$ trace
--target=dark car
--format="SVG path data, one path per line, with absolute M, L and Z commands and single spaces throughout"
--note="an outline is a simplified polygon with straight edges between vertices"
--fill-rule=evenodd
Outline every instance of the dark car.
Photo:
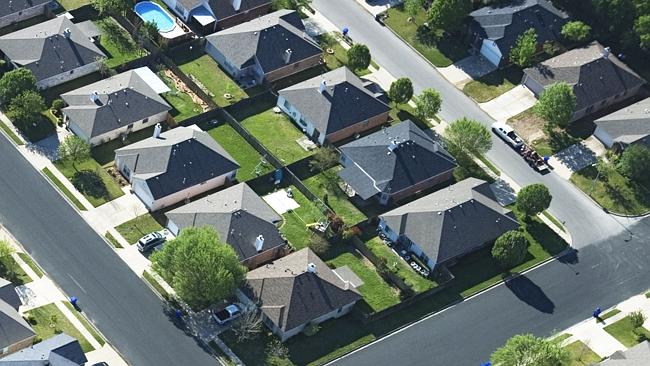
M 148 234 L 137 241 L 137 247 L 140 252 L 145 252 L 159 245 L 163 244 L 166 240 L 165 236 L 158 232 L 154 232 L 149 234 Z

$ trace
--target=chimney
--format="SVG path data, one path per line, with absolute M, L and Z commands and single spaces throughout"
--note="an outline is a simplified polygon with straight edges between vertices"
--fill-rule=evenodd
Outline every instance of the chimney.
M 293 51 L 289 48 L 290 49 L 286 49 L 284 53 L 284 60 L 285 64 L 289 64 L 291 58 L 292 52 Z
M 241 0 L 232 0 L 232 5 L 234 10 L 237 12 L 240 10 L 241 4 Z
M 313 263 L 309 263 L 307 266 L 307 272 L 314 273 L 314 274 L 317 273 L 316 265 Z
M 319 91 L 320 93 L 324 93 L 326 91 L 326 87 L 327 85 L 325 80 L 322 80 L 319 87 Z
M 611 48 L 609 47 L 605 47 L 603 50 L 602 58 L 605 59 L 607 59 L 611 51 Z
M 259 235 L 258 237 L 257 235 L 255 242 L 255 246 L 256 250 L 258 253 L 262 251 L 262 249 L 264 242 L 265 239 L 264 239 L 263 235 Z
M 63 33 L 63 34 L 66 38 L 70 38 L 71 34 L 71 30 L 70 28 L 66 28 Z
M 162 127 L 160 123 L 157 123 L 154 129 L 154 132 L 153 137 L 155 138 L 159 138 L 162 130 Z
M 98 91 L 94 91 L 90 96 L 90 100 L 94 103 L 97 103 L 99 99 Z

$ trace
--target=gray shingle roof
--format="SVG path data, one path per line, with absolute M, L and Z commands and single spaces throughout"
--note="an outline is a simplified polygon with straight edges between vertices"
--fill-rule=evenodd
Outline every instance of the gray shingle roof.
M 286 331 L 307 323 L 336 309 L 358 301 L 361 297 L 356 289 L 342 280 L 313 252 L 309 248 L 305 248 L 247 273 L 247 286 L 243 291 L 254 301 L 259 301 L 261 309 L 267 317 L 277 325 L 281 330 Z M 308 272 L 307 267 L 311 262 L 315 265 L 316 273 Z
M 0 301 L 3 301 L 7 303 L 17 310 L 22 303 L 19 296 L 15 289 L 15 286 L 9 281 L 3 278 L 0 278 Z
M 116 160 L 119 156 L 131 170 L 133 177 L 145 180 L 155 200 L 230 172 L 239 168 L 237 163 L 210 135 L 194 126 L 192 127 L 179 127 L 162 133 L 159 138 L 151 137 L 116 150 Z
M 498 204 L 495 196 L 487 182 L 474 178 L 469 178 L 460 182 L 414 201 L 380 216 L 393 231 L 399 235 L 403 235 L 419 246 L 428 257 L 436 263 L 442 263 L 459 255 L 478 248 L 488 242 L 494 240 L 507 231 L 516 229 L 520 226 L 517 221 L 509 215 L 509 210 L 505 209 Z
M 2 278 L 2 297 L 0 300 L 0 349 L 4 348 L 31 337 L 35 334 L 31 327 L 22 317 L 18 312 L 18 306 L 21 305 L 20 300 L 16 301 L 17 296 L 14 285 Z
M 265 74 L 286 66 L 284 56 L 286 49 L 292 49 L 289 64 L 297 62 L 322 53 L 322 51 L 318 46 L 304 31 L 304 26 L 296 11 L 281 10 L 213 34 L 206 37 L 207 41 L 222 53 L 231 64 L 241 69 L 258 63 Z
M 614 112 L 595 121 L 596 125 L 607 133 L 614 141 L 626 144 L 630 144 L 646 138 L 650 135 L 650 97 L 646 99 Z
M 232 5 L 233 0 L 209 0 L 209 6 L 211 7 L 213 14 L 217 17 L 217 21 L 225 19 L 234 15 L 242 13 L 258 7 L 264 5 L 272 3 L 270 0 L 241 0 L 240 8 L 239 11 L 235 11 L 234 7 Z
M 533 67 L 524 70 L 525 74 L 545 87 L 549 86 L 557 82 L 565 82 L 572 86 L 577 100 L 576 110 L 580 110 L 608 98 L 645 84 L 645 80 L 642 78 L 610 52 L 606 51 L 604 47 L 598 42 L 594 42 L 584 47 L 574 49 L 545 61 Z
M 0 18 L 37 6 L 46 4 L 51 2 L 53 0 L 14 0 L 10 1 L 6 0 L 7 1 L 0 1 Z
M 319 132 L 326 135 L 333 133 L 369 119 L 390 110 L 390 107 L 375 97 L 373 93 L 364 87 L 363 81 L 345 66 L 289 87 L 279 91 L 279 95 L 287 100 L 303 115 L 305 119 L 311 121 Z M 319 90 L 322 81 L 326 81 L 327 86 L 322 94 Z
M 61 333 L 29 347 L 7 356 L 0 360 L 0 364 L 11 366 L 79 366 L 84 364 L 88 361 L 78 341 L 74 338 L 64 333 Z
M 208 225 L 216 229 L 221 239 L 233 247 L 242 261 L 252 257 L 258 254 L 255 245 L 256 238 L 260 235 L 264 236 L 264 241 L 261 252 L 285 245 L 285 241 L 281 236 L 275 224 L 283 219 L 244 182 L 233 186 L 170 211 L 165 215 L 181 230 L 188 227 L 198 227 Z
M 431 139 L 425 132 L 420 130 L 411 120 L 407 120 L 344 145 L 340 149 L 350 162 L 346 162 L 346 167 L 339 173 L 340 177 L 350 185 L 361 198 L 366 199 L 380 192 L 395 193 L 455 168 L 455 161 L 439 144 Z M 394 141 L 395 147 L 392 152 L 388 149 Z
M 618 351 L 614 353 L 606 360 L 600 363 L 601 366 L 638 366 L 647 365 L 650 358 L 650 342 L 644 341 L 624 351 Z
M 131 70 L 63 94 L 60 97 L 69 105 L 62 111 L 90 138 L 127 126 L 130 124 L 172 109 L 169 105 L 147 82 L 147 80 L 140 75 L 145 71 L 157 78 L 148 68 Z M 99 93 L 96 102 L 91 100 L 90 96 L 95 92 Z
M 97 46 L 66 17 L 61 16 L 0 37 L 0 49 L 11 61 L 32 71 L 38 81 L 63 73 L 68 72 L 82 66 L 95 62 L 97 58 L 105 58 L 106 56 Z M 70 36 L 66 37 L 63 32 L 70 28 Z

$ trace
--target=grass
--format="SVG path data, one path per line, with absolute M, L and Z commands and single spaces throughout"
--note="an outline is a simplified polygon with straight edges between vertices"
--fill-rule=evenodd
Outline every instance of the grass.
M 622 319 L 603 328 L 607 332 L 615 338 L 625 346 L 627 347 L 631 347 L 639 343 L 629 316 Z M 650 331 L 642 327 L 641 326 L 641 331 L 645 334 L 646 338 L 650 339 Z
M 84 326 L 86 329 L 93 337 L 99 344 L 103 346 L 106 342 L 104 338 L 97 332 L 95 327 L 91 325 L 89 321 L 80 312 L 76 310 L 72 304 L 66 301 L 62 303 L 75 315 L 75 316 Z
M 107 167 L 112 166 L 113 164 L 116 149 L 123 147 L 150 137 L 151 137 L 156 126 L 152 126 L 130 133 L 124 141 L 120 138 L 115 139 L 94 147 L 91 149 L 91 155 L 100 166 Z M 165 131 L 167 126 L 163 122 L 163 131 Z
M 546 211 L 544 211 L 541 213 L 559 229 L 564 232 L 566 232 L 564 225 L 563 225 L 552 215 L 548 212 Z
M 170 91 L 162 94 L 162 97 L 174 108 L 169 112 L 177 123 L 178 123 L 188 118 L 198 115 L 203 111 L 201 106 L 195 103 L 189 95 L 178 90 L 173 80 L 166 76 L 163 71 L 159 71 L 158 75 L 172 91 Z
M 320 44 L 323 49 L 323 60 L 325 61 L 326 67 L 330 70 L 334 70 L 343 66 L 347 66 L 348 64 L 347 50 L 343 46 L 334 34 L 324 34 L 319 37 Z M 357 76 L 361 76 L 371 73 L 367 68 L 362 70 L 354 70 L 354 72 Z M 377 64 L 372 65 L 378 69 Z
M 580 139 L 572 136 L 565 131 L 556 131 L 550 136 L 546 136 L 543 138 L 534 140 L 531 144 L 533 148 L 542 156 L 551 156 L 575 144 L 580 142 Z
M 206 92 L 217 105 L 223 107 L 238 102 L 239 100 L 247 98 L 247 94 L 228 76 L 210 56 L 204 55 L 190 59 L 182 59 L 175 61 L 181 70 Z M 224 95 L 229 93 L 232 97 L 228 100 Z M 197 48 L 201 53 L 203 49 Z M 178 55 L 182 57 L 185 55 Z
M 238 181 L 246 181 L 267 173 L 273 170 L 273 166 L 265 160 L 261 163 L 263 159 L 261 155 L 234 129 L 229 124 L 223 124 L 207 131 L 240 165 L 237 175 Z
M 123 28 L 110 16 L 95 22 L 101 33 L 99 44 L 108 56 L 106 63 L 108 67 L 113 68 L 146 55 L 147 51 L 143 47 L 139 47 L 127 31 Z
M 430 122 L 419 117 L 416 112 L 415 108 L 414 108 L 407 104 L 399 104 L 391 103 L 391 109 L 389 112 L 389 117 L 393 124 L 398 122 L 410 119 L 412 121 L 422 129 L 427 130 L 433 126 Z M 435 118 L 439 122 L 440 121 Z
M 303 180 L 303 182 L 311 192 L 323 200 L 337 215 L 343 219 L 346 224 L 353 225 L 366 220 L 366 216 L 354 206 L 345 193 L 338 185 L 339 180 L 337 173 L 342 167 L 336 166 L 323 172 Z
M 501 173 L 495 165 L 488 159 L 484 156 L 484 155 L 481 154 L 477 155 L 477 157 L 482 163 L 496 175 L 500 177 Z
M 61 5 L 63 7 L 67 10 L 71 10 L 79 8 L 85 5 L 90 3 L 90 1 L 88 0 L 58 0 L 58 1 Z
M 147 213 L 120 225 L 115 228 L 129 243 L 135 243 L 143 236 L 152 232 L 162 230 L 162 226 L 151 214 Z
M 313 154 L 313 152 L 305 150 L 295 141 L 305 136 L 283 113 L 274 113 L 272 108 L 261 113 L 249 117 L 241 121 L 242 125 L 255 137 L 276 157 L 287 165 L 309 156 Z
M 456 181 L 459 182 L 470 177 L 472 177 L 488 181 L 489 182 L 494 182 L 494 178 L 491 176 L 481 167 L 474 161 L 474 159 L 463 153 L 456 153 L 455 156 L 458 167 L 454 170 L 453 175 Z
M 564 333 L 552 339 L 553 342 L 560 343 L 567 339 L 571 337 L 572 335 L 568 333 Z
M 59 190 L 81 211 L 85 211 L 87 209 L 83 205 L 59 179 L 52 173 L 50 169 L 46 167 L 42 171 Z
M 220 362 L 224 364 L 226 366 L 235 366 L 237 365 L 229 356 L 225 354 L 217 344 L 213 341 L 212 341 L 208 344 L 213 351 L 217 356 Z
M 0 258 L 0 277 L 7 279 L 15 285 L 22 285 L 31 282 L 32 280 L 18 264 L 12 256 L 7 256 Z M 12 270 L 11 272 L 6 269 L 11 268 Z
M 48 339 L 56 334 L 63 332 L 78 340 L 84 352 L 89 352 L 95 350 L 92 346 L 81 333 L 78 329 L 74 327 L 61 311 L 57 308 L 55 304 L 50 304 L 28 311 L 26 314 L 33 329 L 38 337 L 42 340 Z
M 123 248 L 123 247 L 119 242 L 110 232 L 106 232 L 105 237 L 110 244 L 115 248 Z
M 280 230 L 295 250 L 299 250 L 308 246 L 311 235 L 316 235 L 306 225 L 311 223 L 315 223 L 327 219 L 321 210 L 309 200 L 295 187 L 291 186 L 293 194 L 293 199 L 301 206 L 292 211 L 282 214 L 284 221 Z
M 622 311 L 618 309 L 613 309 L 600 316 L 601 321 L 602 320 L 605 320 L 610 318 L 620 313 Z
M 165 299 L 168 300 L 170 297 L 169 293 L 162 287 L 158 281 L 154 278 L 152 274 L 145 270 L 143 273 L 143 277 L 146 282 L 149 283 L 158 294 Z
M 21 124 L 15 124 L 16 128 L 22 133 L 25 138 L 31 142 L 37 142 L 42 140 L 56 132 L 56 125 L 52 121 L 47 115 L 47 111 L 43 111 L 40 116 L 39 120 L 37 121 L 35 126 L 31 124 L 24 126 Z
M 21 252 L 17 252 L 16 254 L 22 259 L 39 278 L 43 276 L 44 274 L 42 270 L 40 268 L 32 259 L 27 253 Z
M 505 69 L 498 69 L 480 78 L 473 80 L 465 85 L 463 88 L 463 92 L 479 103 L 487 102 L 511 90 L 520 83 L 523 76 L 523 71 L 514 65 Z
M 646 298 L 650 298 L 650 292 L 647 292 L 645 295 Z
M 0 121 L 0 129 L 2 129 L 5 133 L 16 145 L 20 146 L 24 145 L 24 144 L 23 140 L 19 138 L 17 134 L 8 126 L 4 123 L 5 122 Z
M 113 200 L 125 194 L 124 193 L 118 183 L 93 159 L 88 159 L 84 161 L 73 165 L 70 161 L 58 160 L 53 163 L 60 171 L 93 206 L 96 207 Z
M 562 364 L 562 366 L 583 366 L 592 365 L 600 362 L 602 358 L 598 355 L 585 344 L 580 341 L 576 341 L 564 347 L 568 351 L 570 355 L 569 361 Z
M 590 166 L 571 175 L 571 181 L 586 194 L 595 200 L 601 206 L 611 212 L 628 215 L 641 215 L 650 211 L 650 191 L 644 186 L 627 179 L 619 173 L 615 171 L 598 176 L 597 168 Z

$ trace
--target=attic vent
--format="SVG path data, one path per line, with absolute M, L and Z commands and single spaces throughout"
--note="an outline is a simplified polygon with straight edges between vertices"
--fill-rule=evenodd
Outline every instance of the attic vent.
M 650 114 L 650 109 L 648 108 L 647 108 L 643 110 L 644 114 Z

